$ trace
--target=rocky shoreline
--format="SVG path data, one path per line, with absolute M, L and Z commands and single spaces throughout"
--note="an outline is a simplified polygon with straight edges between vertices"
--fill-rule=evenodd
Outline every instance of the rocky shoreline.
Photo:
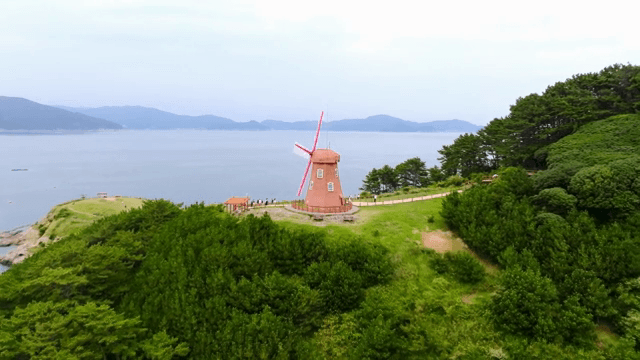
M 38 229 L 32 226 L 23 231 L 15 231 L 0 233 L 0 247 L 15 246 L 17 247 L 5 255 L 0 256 L 0 264 L 6 266 L 10 266 L 21 262 L 31 254 L 31 249 L 38 246 L 42 243 L 46 243 L 50 240 L 43 236 L 41 237 Z

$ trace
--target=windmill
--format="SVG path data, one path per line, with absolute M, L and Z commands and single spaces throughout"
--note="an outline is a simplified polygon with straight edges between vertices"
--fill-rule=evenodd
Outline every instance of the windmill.
M 310 211 L 325 212 L 344 212 L 350 210 L 350 205 L 346 206 L 342 193 L 338 169 L 338 163 L 340 160 L 340 155 L 334 151 L 329 149 L 316 149 L 322 123 L 324 112 L 322 112 L 318 125 L 312 149 L 310 150 L 295 142 L 294 152 L 308 159 L 308 163 L 303 176 L 297 195 L 300 196 L 304 187 L 310 168 L 311 174 L 305 200 L 306 209 L 313 209 Z

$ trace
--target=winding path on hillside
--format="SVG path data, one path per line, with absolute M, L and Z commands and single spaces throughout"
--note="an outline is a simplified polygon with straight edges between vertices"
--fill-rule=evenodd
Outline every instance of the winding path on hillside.
M 361 207 L 366 206 L 376 206 L 397 204 L 418 201 L 427 200 L 444 197 L 450 194 L 450 192 L 446 192 L 448 193 L 443 193 L 423 196 L 419 197 L 403 199 L 391 200 L 382 201 L 374 202 L 364 202 L 352 201 L 353 205 Z M 457 190 L 457 192 L 461 192 L 464 190 Z
M 442 193 L 429 195 L 418 197 L 402 199 L 381 201 L 375 202 L 364 202 L 352 201 L 353 205 L 358 207 L 375 206 L 389 205 L 396 204 L 419 201 L 427 200 L 444 197 L 452 193 L 448 192 L 446 193 Z M 255 205 L 249 208 L 254 209 L 267 208 L 282 207 L 286 207 L 286 203 L 275 203 L 277 204 L 261 205 Z M 458 193 L 465 191 L 462 189 L 457 191 Z

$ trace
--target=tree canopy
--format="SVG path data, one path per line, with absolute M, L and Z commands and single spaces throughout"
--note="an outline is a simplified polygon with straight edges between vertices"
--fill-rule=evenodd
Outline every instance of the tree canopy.
M 474 172 L 479 172 L 504 166 L 521 166 L 527 168 L 545 168 L 547 159 L 545 148 L 566 136 L 574 133 L 587 124 L 616 115 L 640 113 L 640 66 L 615 64 L 595 73 L 579 74 L 550 86 L 541 94 L 532 94 L 517 99 L 507 116 L 493 120 L 476 134 L 463 134 L 451 145 L 445 146 L 440 150 L 442 167 L 449 175 L 457 173 L 466 176 Z M 608 136 L 605 132 L 601 136 Z
M 168 201 L 147 201 L 143 207 L 102 219 L 83 231 L 50 245 L 43 251 L 38 252 L 0 277 L 0 358 L 82 359 L 129 358 L 165 359 L 183 356 L 191 358 L 297 358 L 306 352 L 299 341 L 317 330 L 326 316 L 356 309 L 361 305 L 366 288 L 387 282 L 393 270 L 385 248 L 356 237 L 333 243 L 326 242 L 326 232 L 305 229 L 287 230 L 276 224 L 267 216 L 238 219 L 224 212 L 219 207 L 193 205 L 183 210 Z

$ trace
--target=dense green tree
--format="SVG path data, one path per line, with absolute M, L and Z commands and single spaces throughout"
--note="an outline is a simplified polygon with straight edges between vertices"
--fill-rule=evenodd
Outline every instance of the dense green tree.
M 399 184 L 398 177 L 396 173 L 395 169 L 385 164 L 378 172 L 379 177 L 382 191 L 385 192 L 391 192 L 398 188 Z
M 637 210 L 640 206 L 640 158 L 636 157 L 618 160 L 606 165 L 597 165 L 584 168 L 572 177 L 568 190 L 577 196 L 579 207 L 610 215 L 627 215 Z
M 635 114 L 640 112 L 640 66 L 616 64 L 608 67 L 597 73 L 579 74 L 550 86 L 541 94 L 533 94 L 517 99 L 507 116 L 493 120 L 475 135 L 461 135 L 452 145 L 444 146 L 441 152 L 442 168 L 449 174 L 460 173 L 465 177 L 481 168 L 496 168 L 500 166 L 522 166 L 528 168 L 545 168 L 548 161 L 546 147 L 575 132 L 586 124 L 620 114 Z M 610 147 L 614 147 L 615 142 L 610 142 Z M 573 159 L 581 159 L 581 157 L 569 157 Z
M 238 311 L 232 311 L 229 320 L 223 324 L 216 334 L 216 341 L 211 343 L 211 348 L 204 354 L 215 354 L 216 358 L 227 359 L 288 359 L 294 357 L 298 337 L 293 326 L 274 315 L 267 306 L 263 312 L 256 314 L 248 314 Z
M 333 312 L 340 312 L 352 310 L 357 307 L 364 297 L 364 291 L 362 277 L 343 262 L 339 261 L 333 265 L 327 262 L 313 264 L 307 270 L 304 277 L 306 282 L 314 289 L 318 289 L 327 309 Z
M 532 203 L 540 207 L 544 211 L 546 211 L 561 215 L 565 215 L 575 209 L 577 201 L 575 197 L 567 193 L 565 189 L 556 187 L 542 190 L 540 193 L 532 198 Z
M 428 185 L 428 174 L 425 163 L 418 157 L 414 157 L 396 165 L 395 170 L 398 180 L 400 186 L 407 186 L 420 187 Z
M 467 178 L 471 173 L 478 172 L 483 172 L 490 168 L 487 155 L 482 149 L 483 145 L 483 141 L 478 135 L 470 134 L 464 134 L 457 138 L 452 145 L 445 145 L 439 152 L 441 156 L 438 160 L 442 162 L 442 170 L 448 175 L 460 175 Z
M 557 187 L 567 189 L 573 176 L 585 166 L 582 162 L 570 160 L 559 164 L 555 164 L 547 170 L 536 173 L 533 177 L 534 185 L 535 190 L 539 192 L 545 189 Z
M 556 333 L 553 314 L 558 312 L 557 291 L 550 279 L 545 278 L 530 270 L 525 271 L 515 268 L 504 273 L 502 279 L 502 289 L 496 295 L 491 307 L 493 315 L 498 325 L 510 332 L 532 337 L 543 338 L 553 337 Z
M 491 305 L 492 314 L 497 324 L 507 331 L 543 340 L 554 341 L 565 341 L 578 343 L 592 339 L 593 326 L 589 312 L 581 306 L 577 297 L 570 297 L 563 303 L 559 302 L 558 293 L 552 281 L 531 270 L 524 271 L 517 268 L 508 269 L 503 275 L 502 287 L 495 297 Z
M 431 265 L 439 274 L 450 274 L 457 280 L 463 283 L 475 284 L 484 280 L 486 273 L 483 265 L 475 258 L 470 254 L 466 252 L 448 252 L 443 255 L 435 254 L 431 261 Z
M 368 192 L 372 194 L 380 194 L 382 191 L 382 186 L 380 176 L 380 171 L 374 168 L 368 173 L 363 181 L 363 185 L 359 190 Z
M 62 358 L 69 359 L 102 359 L 114 356 L 121 358 L 132 358 L 148 354 L 153 358 L 171 359 L 175 355 L 186 355 L 188 348 L 183 344 L 177 344 L 176 340 L 162 334 L 148 338 L 146 329 L 142 328 L 139 319 L 128 319 L 117 313 L 107 305 L 96 305 L 93 301 L 81 306 L 70 302 L 33 302 L 23 309 L 17 309 L 14 315 L 6 322 L 0 323 L 0 355 L 4 358 L 19 358 L 26 356 L 33 358 L 50 359 Z
M 428 169 L 428 171 L 429 181 L 433 183 L 434 183 L 446 180 L 446 176 L 442 169 L 437 166 L 434 166 Z
M 388 249 L 377 243 L 372 243 L 360 238 L 352 239 L 341 239 L 341 246 L 335 247 L 330 250 L 331 257 L 335 261 L 342 261 L 352 269 L 360 274 L 362 278 L 363 286 L 368 287 L 388 282 L 393 272 L 393 268 L 388 260 Z

